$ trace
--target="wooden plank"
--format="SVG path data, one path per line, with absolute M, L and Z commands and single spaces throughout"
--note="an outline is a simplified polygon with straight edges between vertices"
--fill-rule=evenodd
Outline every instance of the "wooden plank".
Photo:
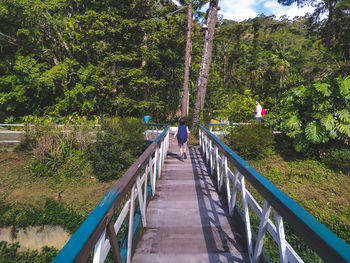
M 156 186 L 156 194 L 149 203 L 147 210 L 147 227 L 137 246 L 132 262 L 219 262 L 247 262 L 248 258 L 243 243 L 243 237 L 238 226 L 229 215 L 227 205 L 220 198 L 214 182 L 216 178 L 209 175 L 205 162 L 201 156 L 199 147 L 188 148 L 188 159 L 180 162 L 178 149 L 176 143 L 171 143 L 169 148 L 168 157 L 165 161 L 162 171 L 162 175 Z M 211 158 L 208 150 L 208 160 Z

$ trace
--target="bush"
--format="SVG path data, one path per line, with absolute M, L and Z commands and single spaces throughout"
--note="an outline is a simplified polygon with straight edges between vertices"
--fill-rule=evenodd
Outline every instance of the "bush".
M 134 118 L 115 118 L 113 119 L 105 119 L 102 123 L 102 132 L 97 133 L 97 140 L 93 147 L 91 156 L 93 169 L 97 178 L 102 181 L 117 179 L 121 177 L 129 166 L 133 163 L 142 152 L 145 141 L 143 133 L 144 127 L 142 120 Z
M 37 121 L 32 125 L 26 126 L 26 133 L 25 139 L 20 148 L 24 150 L 32 150 L 33 154 L 33 159 L 30 165 L 31 172 L 36 176 L 43 177 L 47 177 L 56 175 L 66 177 L 81 175 L 86 167 L 90 167 L 88 164 L 89 159 L 85 157 L 87 152 L 92 141 L 92 136 L 91 132 L 94 127 L 88 123 L 68 123 L 64 126 L 58 126 L 47 119 L 46 121 Z
M 46 225 L 59 225 L 63 227 L 71 233 L 75 232 L 85 219 L 84 216 L 79 214 L 73 210 L 65 207 L 61 204 L 51 199 L 47 198 L 43 207 L 25 206 L 11 206 L 7 204 L 0 204 L 0 226 L 6 226 L 13 225 L 17 227 L 37 226 Z
M 350 149 L 331 149 L 324 157 L 323 155 L 322 161 L 329 167 L 337 171 L 341 171 L 345 173 L 349 173 L 350 171 Z
M 20 262 L 24 263 L 28 262 L 29 263 L 42 263 L 51 262 L 58 253 L 58 252 L 57 248 L 44 246 L 41 251 L 41 252 L 36 251 L 38 250 L 19 252 L 18 250 L 20 247 L 18 243 L 10 244 L 9 244 L 5 241 L 0 241 L 0 263 L 4 262 L 9 263 L 16 263 Z
M 242 125 L 234 127 L 230 132 L 225 138 L 226 144 L 244 159 L 261 159 L 269 156 L 273 154 L 274 136 L 272 130 L 269 128 L 265 128 L 258 124 L 252 124 L 250 125 Z

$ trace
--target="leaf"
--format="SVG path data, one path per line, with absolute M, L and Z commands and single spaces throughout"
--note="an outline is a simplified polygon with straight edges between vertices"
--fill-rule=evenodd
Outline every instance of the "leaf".
M 350 124 L 337 123 L 336 125 L 336 129 L 342 134 L 346 135 L 346 136 L 350 137 Z
M 301 126 L 301 122 L 295 114 L 294 116 L 293 116 L 289 118 L 284 121 L 284 126 L 285 124 L 286 128 L 293 130 L 298 130 Z
M 340 89 L 340 92 L 342 96 L 346 96 L 350 94 L 350 76 L 346 77 L 343 81 L 340 77 L 338 80 L 338 84 Z
M 337 139 L 338 138 L 338 134 L 337 134 L 336 130 L 331 130 L 329 133 L 330 138 L 333 139 Z
M 342 109 L 344 110 L 340 110 L 335 112 L 335 116 L 338 117 L 339 120 L 344 122 L 346 123 L 350 123 L 350 112 L 346 109 Z
M 306 89 L 304 85 L 302 85 L 297 88 L 293 89 L 293 91 L 294 95 L 299 97 L 303 97 L 306 91 Z
M 335 124 L 335 120 L 332 114 L 327 114 L 325 117 L 321 118 L 320 122 L 324 125 L 327 131 L 331 131 L 334 130 Z
M 309 122 L 306 127 L 305 129 L 305 133 L 307 140 L 314 144 L 323 143 L 327 142 L 329 139 L 326 135 L 324 128 L 320 125 L 314 122 Z
M 324 96 L 329 97 L 331 94 L 332 93 L 330 89 L 329 90 L 330 85 L 326 83 L 314 83 L 313 85 L 317 91 L 323 94 Z

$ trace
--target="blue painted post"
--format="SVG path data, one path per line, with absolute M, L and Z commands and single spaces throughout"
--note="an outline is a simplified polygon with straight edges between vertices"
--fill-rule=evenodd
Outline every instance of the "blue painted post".
M 147 125 L 148 124 L 150 117 L 151 116 L 145 115 L 144 117 L 144 121 Z

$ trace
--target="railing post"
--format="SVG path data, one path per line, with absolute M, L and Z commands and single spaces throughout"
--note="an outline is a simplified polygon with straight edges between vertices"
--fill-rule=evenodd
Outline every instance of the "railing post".
M 247 239 L 248 251 L 250 262 L 252 262 L 253 256 L 253 250 L 252 237 L 250 220 L 249 213 L 248 204 L 246 195 L 245 180 L 243 175 L 241 178 L 242 191 L 242 195 L 244 210 L 244 215 L 246 231 Z
M 161 176 L 161 172 L 162 160 L 163 150 L 162 143 L 160 143 L 159 150 L 159 155 L 157 163 L 157 173 L 159 179 Z
M 276 227 L 277 232 L 279 241 L 278 243 L 280 255 L 280 262 L 283 263 L 288 263 L 288 259 L 286 251 L 286 243 L 284 230 L 283 221 L 282 217 L 280 216 L 276 210 L 274 210 L 274 215 Z
M 201 134 L 202 140 L 202 156 L 205 156 L 205 134 L 202 130 L 202 136 Z
M 232 181 L 232 194 L 231 199 L 229 203 L 229 212 L 231 216 L 233 214 L 236 203 L 236 199 L 238 187 L 238 183 L 241 178 L 243 178 L 243 176 L 242 176 L 237 168 L 235 168 L 234 181 L 233 183 Z
M 144 191 L 144 198 L 143 209 L 145 212 L 145 223 L 146 221 L 145 227 L 147 224 L 147 219 L 146 217 L 147 213 L 146 208 L 147 210 L 147 195 L 148 181 L 149 165 L 148 163 L 145 170 L 145 174 Z
M 219 157 L 218 147 L 215 144 L 214 151 L 215 153 L 216 167 L 217 180 L 218 186 L 218 191 L 221 192 L 221 186 L 222 186 L 220 170 Z
M 223 169 L 225 174 L 226 182 L 226 191 L 228 203 L 228 207 L 230 215 L 232 215 L 231 210 L 231 204 L 230 206 L 232 196 L 231 198 L 230 180 L 231 180 L 229 176 L 228 169 L 227 158 L 223 153 L 222 157 L 223 165 Z
M 155 194 L 156 183 L 157 173 L 157 165 L 158 157 L 159 153 L 158 155 L 159 148 L 157 146 L 155 153 L 154 162 L 153 160 L 154 167 L 153 171 L 152 184 L 152 193 L 154 197 Z
M 208 156 L 207 160 L 207 164 L 211 163 L 210 162 L 211 156 L 211 140 L 207 135 L 207 140 L 208 144 L 207 142 L 208 155 L 206 156 Z
M 144 200 L 142 192 L 142 187 L 140 177 L 140 175 L 138 175 L 136 179 L 136 185 L 137 189 L 138 197 L 141 213 L 142 223 L 145 228 L 146 225 L 146 215 L 144 207 Z
M 265 199 L 264 204 L 264 205 L 262 213 L 260 220 L 259 230 L 255 246 L 253 258 L 253 263 L 258 262 L 258 260 L 262 252 L 262 249 L 265 235 L 271 209 L 271 207 L 267 201 Z
M 200 151 L 202 147 L 202 137 L 201 139 L 202 133 L 201 128 L 199 128 L 198 131 L 199 139 L 199 141 Z
M 113 224 L 112 220 L 108 225 L 107 228 L 107 230 L 111 247 L 114 261 L 117 263 L 122 263 L 122 260 L 120 254 L 120 249 L 118 243 L 117 237 Z
M 210 142 L 208 137 L 207 135 L 205 136 L 206 142 L 205 146 L 206 148 L 206 152 L 205 157 L 206 157 L 205 159 L 207 164 L 208 164 L 209 158 L 209 154 Z
M 134 184 L 131 191 L 131 195 L 130 199 L 131 199 L 130 205 L 129 218 L 128 239 L 127 244 L 127 258 L 126 263 L 130 263 L 131 262 L 132 244 L 133 225 L 134 213 L 134 208 L 135 190 L 135 184 Z
M 106 234 L 106 230 L 104 230 L 99 239 L 95 245 L 94 252 L 93 263 L 97 263 L 101 262 L 101 258 L 102 250 L 105 239 Z

